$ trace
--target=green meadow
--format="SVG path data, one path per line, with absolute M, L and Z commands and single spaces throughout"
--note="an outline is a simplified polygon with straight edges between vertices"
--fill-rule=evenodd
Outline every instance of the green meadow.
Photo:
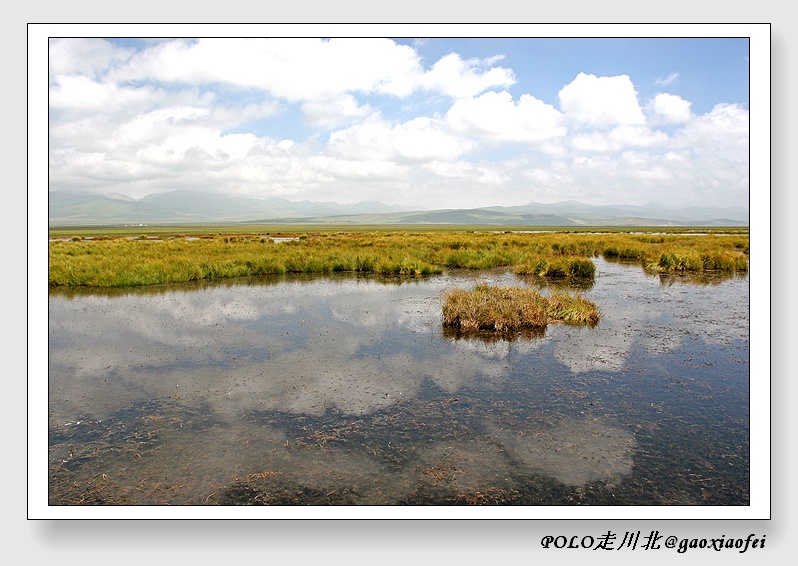
M 556 231 L 490 230 L 429 228 L 351 229 L 282 227 L 266 230 L 238 226 L 222 227 L 99 229 L 51 229 L 49 247 L 49 286 L 126 287 L 293 273 L 356 273 L 406 277 L 424 277 L 452 269 L 480 270 L 504 267 L 523 275 L 558 278 L 592 279 L 595 269 L 591 258 L 599 256 L 611 261 L 632 262 L 651 272 L 736 272 L 748 270 L 749 238 L 746 230 L 663 233 L 653 230 Z

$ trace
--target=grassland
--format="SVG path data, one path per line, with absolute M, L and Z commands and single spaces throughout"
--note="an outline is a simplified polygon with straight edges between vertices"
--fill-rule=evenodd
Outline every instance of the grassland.
M 721 234 L 711 230 L 681 229 L 665 234 L 657 230 L 603 229 L 599 232 L 549 229 L 542 231 L 439 227 L 363 227 L 342 229 L 334 226 L 294 226 L 264 227 L 237 225 L 233 226 L 89 228 L 50 229 L 49 252 L 49 286 L 127 287 L 274 274 L 351 272 L 420 278 L 454 268 L 474 269 L 511 268 L 518 273 L 542 277 L 591 279 L 595 269 L 590 258 L 600 256 L 611 261 L 633 262 L 652 272 L 731 272 L 748 270 L 749 240 L 747 230 L 735 229 Z

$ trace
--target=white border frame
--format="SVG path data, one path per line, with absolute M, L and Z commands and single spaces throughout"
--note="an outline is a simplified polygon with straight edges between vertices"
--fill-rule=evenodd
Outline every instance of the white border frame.
M 28 24 L 28 376 L 28 519 L 569 519 L 771 519 L 771 434 L 770 257 L 771 129 L 770 122 L 771 84 L 770 24 L 293 24 Z M 47 303 L 47 244 L 44 235 L 47 230 L 45 189 L 48 183 L 47 125 L 47 77 L 48 37 L 167 37 L 238 36 L 329 37 L 333 36 L 448 37 L 750 37 L 750 239 L 751 261 L 750 278 L 750 389 L 751 505 L 743 507 L 560 507 L 301 507 L 258 508 L 244 507 L 55 507 L 47 505 L 47 354 Z M 751 199 L 751 190 L 756 190 L 757 198 Z

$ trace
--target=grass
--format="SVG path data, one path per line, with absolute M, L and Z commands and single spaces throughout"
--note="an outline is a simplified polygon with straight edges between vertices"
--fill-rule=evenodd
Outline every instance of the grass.
M 446 269 L 472 269 L 510 268 L 520 275 L 550 278 L 592 280 L 596 271 L 591 257 L 601 256 L 610 261 L 631 261 L 652 272 L 746 271 L 748 264 L 748 233 L 702 235 L 559 232 L 555 231 L 535 233 L 505 230 L 379 230 L 249 231 L 239 228 L 222 232 L 196 228 L 126 231 L 117 234 L 109 230 L 52 230 L 48 253 L 50 286 L 128 287 L 241 277 L 301 273 L 325 274 L 346 272 L 408 277 L 423 277 L 439 273 Z
M 599 322 L 600 316 L 597 306 L 582 296 L 557 293 L 547 297 L 532 289 L 523 287 L 501 287 L 480 283 L 473 290 L 455 289 L 446 295 L 443 306 L 444 325 L 464 332 L 481 331 L 508 332 L 544 327 L 551 322 L 559 322 L 578 325 L 594 325 Z
M 574 278 L 589 279 L 593 279 L 595 274 L 595 265 L 588 257 L 573 257 L 556 256 L 552 257 L 538 257 L 527 260 L 521 265 L 515 268 L 515 273 L 519 275 L 532 275 L 540 277 Z

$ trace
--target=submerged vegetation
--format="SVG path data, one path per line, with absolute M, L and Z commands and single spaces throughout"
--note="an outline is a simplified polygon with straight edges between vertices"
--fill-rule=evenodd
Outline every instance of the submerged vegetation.
M 593 279 L 595 267 L 590 258 L 600 256 L 611 261 L 631 261 L 652 272 L 746 271 L 748 267 L 749 241 L 747 232 L 702 235 L 610 232 L 599 233 L 554 231 L 548 232 L 449 230 L 400 230 L 291 232 L 275 234 L 267 232 L 180 232 L 161 229 L 155 235 L 69 232 L 52 233 L 49 245 L 49 286 L 125 287 L 289 273 L 328 273 L 345 272 L 410 277 L 423 277 L 456 268 L 480 270 L 502 267 L 514 269 L 517 274 L 539 277 L 584 280 Z
M 551 322 L 563 322 L 569 324 L 579 324 L 594 325 L 599 322 L 599 311 L 595 304 L 581 296 L 556 293 L 548 297 L 542 295 L 534 289 L 522 287 L 501 287 L 480 283 L 472 290 L 458 289 L 451 291 L 446 295 L 443 307 L 444 325 L 464 332 L 477 331 L 492 331 L 501 332 L 516 331 L 531 328 L 544 327 Z

